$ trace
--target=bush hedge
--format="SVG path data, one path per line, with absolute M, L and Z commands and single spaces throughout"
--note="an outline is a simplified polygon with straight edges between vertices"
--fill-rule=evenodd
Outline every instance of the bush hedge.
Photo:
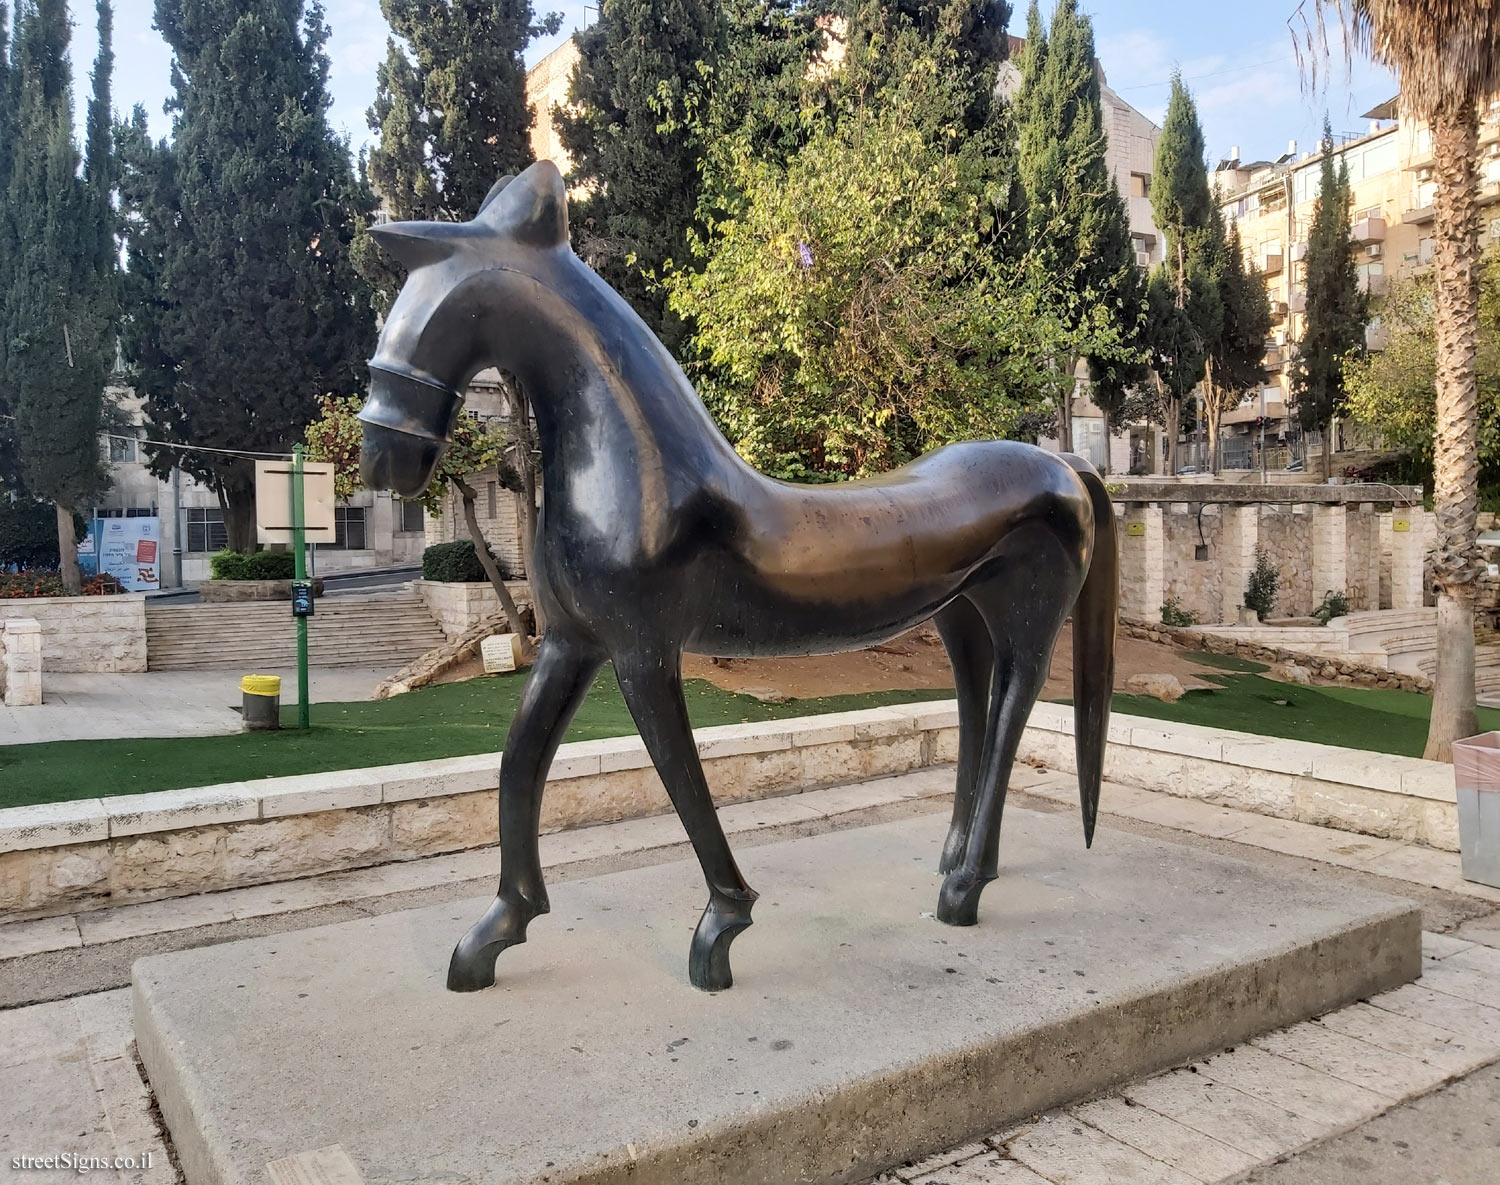
M 33 569 L 16 573 L 0 573 L 0 599 L 22 599 L 66 596 L 60 575 L 55 570 Z M 98 575 L 84 582 L 82 586 L 82 594 L 86 596 L 116 595 L 125 591 L 116 578 L 106 573 Z
M 472 541 L 464 540 L 455 542 L 430 546 L 425 549 L 423 556 L 422 571 L 423 579 L 436 582 L 460 583 L 485 582 L 487 577 Z
M 257 580 L 292 580 L 295 574 L 295 558 L 291 552 L 258 551 L 253 553 L 238 553 L 222 549 L 211 557 L 211 577 L 216 580 L 242 581 Z

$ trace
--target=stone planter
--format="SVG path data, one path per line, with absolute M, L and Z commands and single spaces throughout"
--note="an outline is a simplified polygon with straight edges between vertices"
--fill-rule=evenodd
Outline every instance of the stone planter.
M 1254 609 L 1245 606 L 1241 606 L 1238 612 L 1238 618 L 1237 625 L 1241 627 L 1256 627 L 1261 624 L 1257 613 Z
M 202 603 L 229 603 L 251 601 L 290 601 L 292 580 L 207 580 L 199 586 L 200 599 Z M 324 589 L 324 582 L 321 577 L 313 580 L 314 596 L 322 596 Z

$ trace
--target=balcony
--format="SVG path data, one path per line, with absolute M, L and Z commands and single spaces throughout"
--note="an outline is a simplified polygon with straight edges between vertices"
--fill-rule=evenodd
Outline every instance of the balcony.
M 1293 244 L 1291 250 L 1291 261 L 1294 263 L 1300 263 L 1305 261 L 1308 250 L 1308 243 L 1305 241 L 1300 241 Z
M 1359 287 L 1367 296 L 1379 298 L 1386 295 L 1388 288 L 1388 277 L 1383 273 L 1361 273 L 1359 279 Z
M 1303 292 L 1295 292 L 1291 294 L 1288 304 L 1289 312 L 1296 314 L 1305 313 L 1306 309 L 1306 294 Z
M 1366 349 L 1372 352 L 1378 352 L 1384 350 L 1388 343 L 1388 335 L 1385 329 L 1377 324 L 1371 324 L 1366 327 L 1365 335 Z
M 1273 253 L 1269 251 L 1261 255 L 1259 262 L 1262 275 L 1272 275 L 1279 274 L 1283 267 L 1283 254 L 1278 250 Z
M 1352 226 L 1350 238 L 1351 243 L 1357 245 L 1366 245 L 1384 242 L 1386 235 L 1386 223 L 1384 217 L 1367 217 L 1357 220 Z

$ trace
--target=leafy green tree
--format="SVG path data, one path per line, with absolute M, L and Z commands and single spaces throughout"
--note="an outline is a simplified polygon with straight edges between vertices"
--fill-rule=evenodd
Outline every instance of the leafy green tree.
M 575 243 L 581 254 L 629 302 L 671 349 L 681 340 L 685 328 L 667 308 L 665 292 L 657 281 L 669 263 L 687 260 L 687 233 L 695 224 L 703 143 L 694 130 L 706 102 L 711 78 L 722 57 L 728 34 L 722 8 L 709 0 L 601 0 L 597 22 L 576 36 L 581 55 L 569 91 L 570 108 L 557 110 L 554 121 L 573 166 L 568 181 L 588 192 L 573 220 Z
M 834 118 L 813 120 L 810 140 L 781 168 L 744 149 L 726 155 L 737 170 L 728 189 L 743 195 L 743 203 L 696 242 L 702 270 L 685 269 L 670 276 L 673 307 L 696 326 L 693 342 L 700 391 L 743 456 L 769 474 L 801 480 L 827 480 L 885 470 L 939 444 L 968 437 L 1012 434 L 1042 394 L 1041 362 L 1059 352 L 1062 328 L 1025 262 L 1013 262 L 995 247 L 1007 212 L 984 137 L 961 137 L 964 86 L 945 51 L 908 38 L 907 73 L 878 93 L 880 101 L 852 101 Z M 919 120 L 947 104 L 954 135 L 930 134 Z
M 1215 270 L 1222 315 L 1218 334 L 1211 343 L 1206 361 L 1203 394 L 1211 463 L 1216 473 L 1221 465 L 1220 443 L 1223 415 L 1238 405 L 1246 392 L 1263 384 L 1267 376 L 1263 362 L 1271 323 L 1270 305 L 1263 276 L 1252 261 L 1247 266 L 1237 226 L 1231 222 L 1226 233 L 1217 210 L 1214 214 L 1215 231 L 1223 236 Z
M 368 177 L 389 215 L 396 220 L 466 220 L 472 218 L 498 178 L 519 172 L 533 161 L 530 137 L 535 115 L 525 96 L 525 50 L 535 37 L 553 34 L 561 22 L 557 13 L 538 21 L 529 0 L 381 0 L 382 10 L 395 36 L 388 40 L 386 60 L 377 69 L 377 94 L 366 120 L 379 139 L 367 156 Z M 376 293 L 378 312 L 387 312 L 402 279 L 400 269 L 362 234 L 356 248 L 357 263 Z
M 112 13 L 107 0 L 98 7 L 99 44 L 88 116 L 88 140 L 80 174 L 80 153 L 74 141 L 71 78 L 68 57 L 71 27 L 66 0 L 23 0 L 17 12 L 15 44 L 11 61 L 13 118 L 6 200 L 6 272 L 2 323 L 4 379 L 24 489 L 55 505 L 61 580 L 71 596 L 81 591 L 74 512 L 89 505 L 106 483 L 98 447 L 104 389 L 115 353 L 116 297 L 115 215 L 112 206 L 114 171 L 109 133 Z
M 1323 475 L 1326 480 L 1332 473 L 1332 420 L 1343 411 L 1345 399 L 1344 371 L 1348 357 L 1363 353 L 1365 327 L 1368 319 L 1367 302 L 1359 288 L 1357 268 L 1349 245 L 1349 212 L 1352 199 L 1346 163 L 1341 157 L 1337 162 L 1330 124 L 1325 116 L 1319 186 L 1305 260 L 1306 306 L 1303 330 L 1291 369 L 1291 395 L 1302 428 L 1323 433 Z
M 456 421 L 451 441 L 443 453 L 431 484 L 417 501 L 429 515 L 439 515 L 450 492 L 459 496 L 475 553 L 514 631 L 526 639 L 528 631 L 478 521 L 476 492 L 468 482 L 473 474 L 495 469 L 501 484 L 514 491 L 521 487 L 520 477 L 505 459 L 506 439 L 472 414 L 462 415 Z M 319 403 L 319 416 L 306 429 L 309 459 L 333 464 L 336 498 L 346 502 L 360 487 L 360 460 L 363 431 L 357 416 L 363 401 L 359 397 L 324 397 Z M 528 641 L 522 647 L 530 656 Z
M 1359 423 L 1377 430 L 1388 445 L 1409 451 L 1421 466 L 1431 469 L 1434 459 L 1437 363 L 1436 306 L 1433 275 L 1429 273 L 1396 280 L 1380 309 L 1380 329 L 1385 341 L 1382 349 L 1348 359 L 1344 371 L 1347 412 Z M 1493 248 L 1479 261 L 1479 311 L 1475 355 L 1479 467 L 1492 482 L 1500 472 L 1500 248 Z
M 1165 258 L 1148 280 L 1146 335 L 1161 405 L 1161 420 L 1168 433 L 1168 472 L 1177 471 L 1177 441 L 1185 405 L 1204 375 L 1213 342 L 1218 339 L 1224 314 L 1215 273 L 1219 245 L 1206 169 L 1204 138 L 1191 94 L 1174 74 L 1168 108 L 1156 151 L 1150 195 L 1154 219 L 1165 237 Z
M 128 305 L 124 344 L 155 432 L 171 442 L 229 451 L 213 452 L 165 447 L 151 450 L 152 467 L 163 474 L 176 465 L 218 492 L 231 551 L 255 550 L 253 463 L 241 450 L 285 453 L 315 415 L 319 396 L 359 391 L 375 336 L 369 289 L 354 268 L 350 250 L 358 218 L 368 216 L 373 200 L 354 172 L 346 147 L 327 128 L 327 28 L 320 5 L 299 0 L 157 0 L 155 23 L 173 51 L 172 141 L 152 143 L 141 110 L 118 132 L 126 168 L 121 190 L 127 215 Z
M 1075 392 L 1074 375 L 1079 358 L 1092 355 L 1101 369 L 1108 365 L 1099 342 L 1102 330 L 1107 341 L 1132 332 L 1144 313 L 1144 297 L 1134 256 L 1127 212 L 1106 160 L 1107 143 L 1091 20 L 1077 11 L 1076 0 L 1058 0 L 1048 34 L 1042 32 L 1038 0 L 1032 0 L 1028 15 L 1028 34 L 1016 104 L 1019 133 L 1018 169 L 1026 205 L 1026 236 L 1031 264 L 1041 270 L 1037 286 L 1055 289 L 1059 317 L 1072 339 L 1066 353 L 1053 361 L 1059 442 L 1064 451 L 1072 450 L 1072 404 Z

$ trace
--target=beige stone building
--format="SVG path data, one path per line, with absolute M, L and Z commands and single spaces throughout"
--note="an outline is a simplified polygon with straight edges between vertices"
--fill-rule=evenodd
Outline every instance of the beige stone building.
M 1320 150 L 1298 156 L 1294 144 L 1276 161 L 1240 162 L 1236 149 L 1214 169 L 1222 213 L 1238 225 L 1246 256 L 1264 272 L 1273 315 L 1272 334 L 1266 344 L 1267 384 L 1226 415 L 1224 466 L 1231 468 L 1258 467 L 1263 426 L 1267 469 L 1279 469 L 1308 454 L 1320 456 L 1323 442 L 1315 435 L 1303 442 L 1290 412 L 1289 365 L 1304 327 L 1306 300 L 1305 255 L 1316 202 L 1322 158 Z M 1351 188 L 1350 249 L 1356 256 L 1361 286 L 1371 297 L 1372 318 L 1366 335 L 1369 349 L 1383 348 L 1379 309 L 1393 277 L 1430 268 L 1433 251 L 1433 166 L 1430 131 L 1424 122 L 1404 119 L 1395 98 L 1367 113 L 1368 130 L 1337 145 L 1334 151 L 1349 170 Z M 1481 112 L 1479 180 L 1481 247 L 1500 244 L 1500 104 L 1499 99 Z M 1350 424 L 1335 424 L 1333 446 L 1336 452 L 1362 445 Z
M 580 55 L 576 40 L 571 36 L 527 72 L 526 96 L 535 113 L 531 136 L 532 151 L 535 159 L 552 161 L 566 177 L 571 167 L 571 162 L 560 141 L 553 122 L 553 109 L 567 106 L 571 78 Z

